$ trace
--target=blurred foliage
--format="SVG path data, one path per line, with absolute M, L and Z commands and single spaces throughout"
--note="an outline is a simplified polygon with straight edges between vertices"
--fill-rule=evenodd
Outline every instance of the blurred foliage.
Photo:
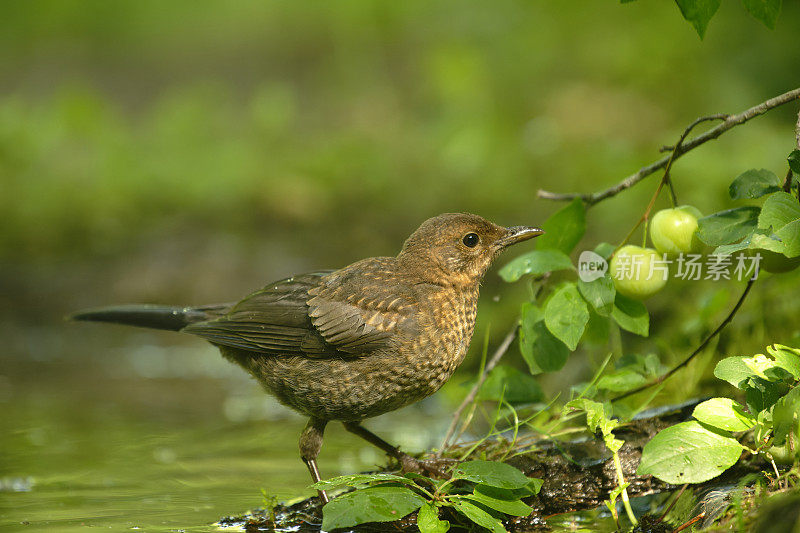
M 421 219 L 443 210 L 473 210 L 505 222 L 534 222 L 555 207 L 533 202 L 536 188 L 589 189 L 609 183 L 648 161 L 679 127 L 700 112 L 733 111 L 788 87 L 800 52 L 790 39 L 797 10 L 788 6 L 777 31 L 770 33 L 736 11 L 721 9 L 718 32 L 700 46 L 672 7 L 638 2 L 624 7 L 585 1 L 567 7 L 546 2 L 503 2 L 464 9 L 457 3 L 262 3 L 212 4 L 201 10 L 189 2 L 142 2 L 111 5 L 105 2 L 22 2 L 6 7 L 0 30 L 3 97 L 0 101 L 0 171 L 3 175 L 1 257 L 16 260 L 78 254 L 123 255 L 134 245 L 177 225 L 175 239 L 184 231 L 280 232 L 288 240 L 336 228 L 338 246 L 356 240 L 358 253 L 333 253 L 335 260 L 346 261 L 367 253 L 390 253 Z M 727 170 L 731 149 L 698 157 L 710 182 Z M 736 154 L 771 162 L 763 147 L 783 144 L 776 139 L 749 150 L 737 144 Z M 753 38 L 736 48 L 729 37 L 742 28 Z M 374 237 L 382 244 L 371 248 L 363 245 Z M 762 134 L 777 135 L 763 122 Z
M 738 111 L 794 86 L 799 55 L 794 29 L 800 10 L 795 3 L 785 5 L 774 31 L 767 30 L 738 6 L 721 6 L 702 44 L 672 4 L 640 1 L 622 5 L 584 0 L 569 3 L 504 1 L 466 8 L 455 1 L 292 3 L 246 1 L 234 3 L 150 2 L 52 1 L 10 3 L 0 23 L 0 287 L 13 303 L 3 315 L 30 322 L 85 305 L 117 301 L 202 301 L 235 298 L 269 280 L 297 271 L 339 266 L 364 256 L 396 253 L 402 241 L 424 218 L 445 211 L 473 211 L 504 224 L 539 223 L 561 206 L 535 199 L 537 188 L 590 191 L 603 188 L 658 157 L 657 148 L 672 142 L 687 123 L 700 114 Z M 744 168 L 764 167 L 780 174 L 791 142 L 792 110 L 781 108 L 682 159 L 672 171 L 681 200 L 711 213 L 726 199 L 726 184 Z M 656 184 L 652 181 L 592 209 L 584 243 L 619 240 Z M 482 302 L 481 320 L 499 336 L 518 303 L 507 297 L 500 303 Z M 682 309 L 654 302 L 657 320 L 681 320 Z M 497 276 L 490 273 L 484 293 L 521 290 L 500 287 Z

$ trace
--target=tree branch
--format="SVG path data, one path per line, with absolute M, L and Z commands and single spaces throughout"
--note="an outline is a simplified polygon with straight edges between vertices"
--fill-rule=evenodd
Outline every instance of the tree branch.
M 700 353 L 705 349 L 712 339 L 718 335 L 732 320 L 742 305 L 746 298 L 755 281 L 755 276 L 748 281 L 744 290 L 735 305 L 727 316 L 713 332 L 709 334 L 697 348 L 687 357 L 683 361 L 667 372 L 649 383 L 626 392 L 610 400 L 615 402 L 643 391 L 649 388 L 660 384 L 684 367 Z
M 663 177 L 647 206 L 646 210 L 621 243 L 617 246 L 617 250 L 623 246 L 631 237 L 637 229 L 643 223 L 647 220 L 664 185 L 668 183 L 671 194 L 673 207 L 677 207 L 677 199 L 674 192 L 671 179 L 669 174 L 673 163 L 677 157 L 677 153 L 681 150 L 683 143 L 693 128 L 705 121 L 718 120 L 724 120 L 728 117 L 725 115 L 713 115 L 706 117 L 702 117 L 696 120 L 686 128 L 675 145 L 671 147 L 671 154 L 666 164 Z
M 693 123 L 694 126 L 698 121 L 709 120 L 716 118 L 724 118 L 724 122 L 708 131 L 698 135 L 679 147 L 670 154 L 647 166 L 643 167 L 633 174 L 627 177 L 615 185 L 605 190 L 592 193 L 556 193 L 540 189 L 537 194 L 539 198 L 558 201 L 569 201 L 575 198 L 580 198 L 589 206 L 616 195 L 620 192 L 631 187 L 658 170 L 665 167 L 672 157 L 677 158 L 710 140 L 716 139 L 725 132 L 736 126 L 744 123 L 774 108 L 800 98 L 800 87 L 768 100 L 735 115 L 713 115 L 706 117 L 702 117 Z M 798 132 L 798 141 L 800 144 L 800 132 Z

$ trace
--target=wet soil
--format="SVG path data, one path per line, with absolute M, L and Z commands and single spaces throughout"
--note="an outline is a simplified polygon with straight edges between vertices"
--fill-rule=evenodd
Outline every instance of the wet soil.
M 505 522 L 506 530 L 514 532 L 548 530 L 548 518 L 556 515 L 599 508 L 617 484 L 616 475 L 612 457 L 598 437 L 568 442 L 540 441 L 531 446 L 529 451 L 511 457 L 505 462 L 519 469 L 528 476 L 544 479 L 540 493 L 524 501 L 535 510 L 530 516 L 522 518 L 514 517 Z M 672 491 L 678 488 L 649 476 L 636 476 L 636 470 L 641 458 L 642 448 L 658 431 L 689 418 L 696 401 L 650 417 L 632 421 L 616 430 L 615 435 L 626 442 L 619 453 L 625 478 L 630 484 L 627 490 L 631 498 Z M 228 526 L 239 525 L 249 532 L 274 531 L 319 532 L 322 519 L 322 506 L 319 498 L 313 497 L 291 505 L 279 504 L 270 511 L 262 509 L 247 514 L 220 519 L 220 525 Z M 746 474 L 762 470 L 767 465 L 755 462 L 752 457 L 744 455 L 738 463 L 719 477 L 694 487 L 696 493 L 710 492 L 715 487 L 733 486 Z M 390 531 L 417 532 L 415 515 L 411 514 L 396 522 L 375 524 L 364 524 L 352 530 L 358 532 Z M 453 513 L 441 517 L 451 521 L 451 531 L 468 531 L 469 527 L 461 517 Z M 664 525 L 656 518 L 645 516 L 640 531 L 656 531 Z M 446 470 L 452 466 L 452 461 L 442 461 L 440 470 Z M 422 459 L 437 461 L 434 454 L 422 455 Z

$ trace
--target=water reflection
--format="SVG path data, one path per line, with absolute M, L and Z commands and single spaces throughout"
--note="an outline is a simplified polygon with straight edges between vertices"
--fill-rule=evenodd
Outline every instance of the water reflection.
M 0 531 L 50 529 L 69 531 L 94 526 L 152 531 L 211 531 L 219 518 L 264 505 L 261 489 L 284 502 L 311 494 L 307 471 L 298 457 L 297 441 L 305 420 L 264 393 L 244 372 L 221 358 L 213 347 L 167 335 L 112 330 L 95 336 L 83 335 L 80 352 L 67 352 L 68 342 L 44 342 L 59 336 L 49 333 L 25 350 L 47 349 L 47 354 L 6 353 L 0 361 L 0 450 Z M 412 451 L 432 445 L 441 435 L 427 430 L 446 426 L 431 415 L 439 400 L 433 398 L 420 407 L 412 407 L 368 422 L 368 427 Z M 378 452 L 333 423 L 326 432 L 320 466 L 326 477 L 368 469 L 386 460 Z M 75 334 L 64 326 L 63 335 L 67 338 Z

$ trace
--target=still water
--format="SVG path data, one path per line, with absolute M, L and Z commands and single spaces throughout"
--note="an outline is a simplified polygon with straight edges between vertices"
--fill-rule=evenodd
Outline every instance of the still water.
M 297 441 L 305 420 L 275 402 L 240 370 L 221 358 L 214 348 L 194 340 L 163 333 L 67 324 L 54 330 L 28 331 L 0 360 L 0 531 L 84 531 L 88 528 L 132 531 L 215 531 L 217 519 L 263 505 L 262 490 L 284 502 L 314 494 L 305 467 L 298 457 Z M 412 452 L 436 444 L 449 420 L 440 398 L 433 397 L 422 403 L 369 421 L 366 426 Z M 337 423 L 327 429 L 320 464 L 324 477 L 364 470 L 385 461 L 381 453 L 343 430 Z

